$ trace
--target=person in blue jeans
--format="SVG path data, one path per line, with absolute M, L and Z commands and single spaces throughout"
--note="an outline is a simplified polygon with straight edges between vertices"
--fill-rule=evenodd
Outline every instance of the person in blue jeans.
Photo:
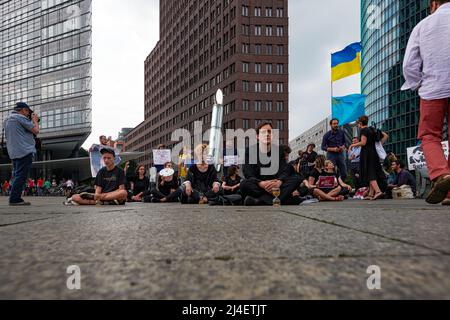
M 28 206 L 32 204 L 25 202 L 21 196 L 31 167 L 36 153 L 35 141 L 34 137 L 39 133 L 39 118 L 30 108 L 26 103 L 20 102 L 16 104 L 13 112 L 4 122 L 5 135 L 7 142 L 7 148 L 9 156 L 13 163 L 13 179 L 11 187 L 9 202 L 10 206 Z
M 345 181 L 347 177 L 347 170 L 345 153 L 346 151 L 346 147 L 345 132 L 339 128 L 339 119 L 331 119 L 330 123 L 332 130 L 326 133 L 324 137 L 323 136 L 322 149 L 323 151 L 327 152 L 327 160 L 332 161 L 335 166 L 339 168 L 339 173 L 343 181 Z

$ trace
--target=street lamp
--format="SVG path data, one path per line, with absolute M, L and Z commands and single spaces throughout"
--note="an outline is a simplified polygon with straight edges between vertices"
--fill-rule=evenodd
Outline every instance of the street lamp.
M 215 98 L 215 103 L 213 107 L 211 122 L 211 127 L 209 143 L 209 150 L 208 157 L 215 167 L 218 172 L 221 170 L 220 157 L 221 152 L 222 148 L 222 136 L 223 114 L 223 110 L 224 96 L 223 91 L 219 89 L 216 93 Z

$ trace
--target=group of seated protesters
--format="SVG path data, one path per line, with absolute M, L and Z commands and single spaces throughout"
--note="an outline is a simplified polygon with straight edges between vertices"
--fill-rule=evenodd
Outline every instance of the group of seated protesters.
M 105 148 L 101 152 L 105 167 L 100 170 L 95 180 L 95 193 L 83 193 L 74 195 L 65 203 L 69 205 L 122 205 L 128 202 L 202 204 L 226 204 L 252 206 L 272 206 L 274 199 L 273 190 L 277 189 L 280 193 L 278 198 L 282 205 L 298 205 L 306 199 L 316 198 L 320 201 L 342 201 L 348 197 L 353 188 L 344 182 L 332 161 L 327 161 L 325 157 L 321 155 L 317 156 L 313 168 L 304 175 L 300 167 L 296 164 L 288 163 L 290 148 L 285 146 L 280 146 L 273 150 L 272 137 L 273 126 L 267 122 L 260 125 L 257 129 L 257 142 L 255 150 L 247 149 L 245 163 L 242 167 L 243 178 L 241 178 L 238 166 L 232 166 L 227 170 L 227 174 L 223 179 L 219 179 L 218 173 L 214 165 L 208 163 L 207 158 L 208 144 L 199 145 L 194 151 L 195 163 L 189 168 L 185 181 L 181 183 L 173 168 L 173 163 L 166 163 L 159 173 L 156 183 L 152 183 L 146 175 L 146 170 L 144 166 L 138 166 L 135 177 L 131 183 L 131 191 L 126 190 L 127 181 L 124 171 L 114 164 L 115 155 L 113 150 Z M 397 183 L 388 186 L 392 189 L 404 184 L 412 184 L 413 178 L 407 171 L 403 170 L 398 161 L 392 163 L 392 169 L 397 172 L 398 178 Z

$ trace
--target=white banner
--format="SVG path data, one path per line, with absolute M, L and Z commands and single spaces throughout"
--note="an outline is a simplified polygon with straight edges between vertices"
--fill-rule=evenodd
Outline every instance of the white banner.
M 417 147 L 408 148 L 407 151 L 408 163 L 408 167 L 410 171 L 423 169 L 427 167 L 425 157 L 421 146 L 415 146 Z M 448 141 L 442 143 L 442 147 L 444 151 L 444 153 L 447 159 L 448 159 L 449 151 L 449 142 Z
M 116 154 L 115 163 L 116 166 L 120 165 L 121 161 L 120 153 L 119 150 L 105 146 L 95 144 L 93 145 L 92 145 L 89 151 L 91 168 L 91 173 L 93 178 L 95 178 L 100 170 L 101 169 L 105 166 L 100 151 L 101 149 L 106 148 L 113 149 Z
M 239 156 L 225 156 L 224 159 L 224 167 L 228 167 L 235 166 L 239 165 Z
M 167 163 L 172 161 L 171 154 L 171 150 L 153 150 L 153 159 L 154 165 L 164 165 Z

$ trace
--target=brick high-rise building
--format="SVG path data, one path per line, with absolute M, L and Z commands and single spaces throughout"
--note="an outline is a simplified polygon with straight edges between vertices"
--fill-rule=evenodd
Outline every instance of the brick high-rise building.
M 145 121 L 127 135 L 127 150 L 146 152 L 146 156 L 140 160 L 143 164 L 151 165 L 151 150 L 159 144 L 174 145 L 178 142 L 171 142 L 171 134 L 175 129 L 184 128 L 193 132 L 195 121 L 203 121 L 203 131 L 209 129 L 215 92 L 220 88 L 225 92 L 224 129 L 247 129 L 254 128 L 262 121 L 271 121 L 276 129 L 280 129 L 281 143 L 288 143 L 289 110 L 288 97 L 288 0 L 165 0 L 160 2 L 160 40 L 145 62 Z

